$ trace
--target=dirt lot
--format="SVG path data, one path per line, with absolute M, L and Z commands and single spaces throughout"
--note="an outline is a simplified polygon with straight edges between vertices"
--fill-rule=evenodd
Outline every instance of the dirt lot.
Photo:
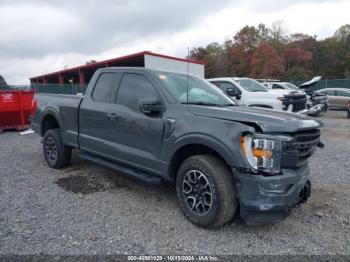
M 308 203 L 293 211 L 290 217 L 278 224 L 265 226 L 247 226 L 238 220 L 217 230 L 207 230 L 196 227 L 186 220 L 180 210 L 173 187 L 143 187 L 123 178 L 115 172 L 81 160 L 75 154 L 71 167 L 61 170 L 54 170 L 47 167 L 42 156 L 40 138 L 36 135 L 21 136 L 16 132 L 7 132 L 0 134 L 0 254 L 186 254 L 334 254 L 350 255 L 350 119 L 345 119 L 345 112 L 331 112 L 321 119 L 325 125 L 321 134 L 326 148 L 317 152 L 310 161 L 313 193 Z

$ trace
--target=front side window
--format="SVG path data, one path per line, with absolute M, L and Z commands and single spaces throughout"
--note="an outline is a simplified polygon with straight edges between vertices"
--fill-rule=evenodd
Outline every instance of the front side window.
M 335 91 L 333 90 L 322 90 L 324 91 L 320 91 L 327 94 L 328 95 L 334 96 L 335 95 Z
M 235 104 L 222 92 L 217 88 L 207 81 L 195 76 L 186 75 L 174 73 L 164 72 L 158 72 L 158 77 L 165 87 L 169 92 L 175 99 L 177 101 L 181 103 L 191 103 L 195 104 L 216 105 L 220 106 L 231 105 Z
M 111 92 L 115 82 L 114 83 L 115 74 L 113 73 L 102 73 L 99 77 L 93 91 L 92 97 L 95 101 L 102 102 L 106 102 L 111 94 Z
M 123 77 L 117 94 L 116 101 L 117 104 L 125 105 L 134 111 L 139 111 L 140 101 L 142 99 L 158 99 L 159 97 L 157 92 L 151 82 L 144 76 L 140 74 L 130 73 L 126 73 Z
M 257 81 L 253 79 L 247 78 L 242 78 L 238 79 L 234 79 L 235 82 L 241 86 L 246 90 L 250 92 L 268 92 L 268 89 L 263 85 Z

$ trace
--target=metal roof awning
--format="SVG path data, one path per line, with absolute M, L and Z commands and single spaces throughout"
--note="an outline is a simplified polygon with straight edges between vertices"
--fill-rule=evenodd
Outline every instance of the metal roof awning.
M 37 76 L 31 77 L 30 80 L 31 84 L 77 84 L 86 85 L 90 80 L 97 69 L 107 67 L 143 67 L 158 70 L 186 73 L 204 77 L 204 63 L 188 59 L 169 56 L 148 51 L 145 51 L 111 59 L 105 60 L 90 64 L 82 65 Z

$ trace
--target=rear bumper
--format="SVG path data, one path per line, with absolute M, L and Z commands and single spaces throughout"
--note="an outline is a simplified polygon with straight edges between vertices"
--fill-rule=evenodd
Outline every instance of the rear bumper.
M 282 175 L 274 176 L 269 176 L 242 174 L 235 175 L 237 184 L 240 208 L 240 216 L 247 224 L 254 224 L 275 223 L 286 217 L 291 209 L 301 203 L 305 202 L 310 195 L 311 191 L 311 184 L 309 178 L 309 170 L 307 164 L 297 169 L 282 169 Z

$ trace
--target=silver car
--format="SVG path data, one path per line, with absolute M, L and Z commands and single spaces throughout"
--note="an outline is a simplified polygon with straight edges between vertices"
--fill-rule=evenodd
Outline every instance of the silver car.
M 328 95 L 328 105 L 330 109 L 347 110 L 349 106 L 350 100 L 350 89 L 344 88 L 324 88 L 326 89 L 322 89 L 315 91 L 318 93 L 324 93 Z

